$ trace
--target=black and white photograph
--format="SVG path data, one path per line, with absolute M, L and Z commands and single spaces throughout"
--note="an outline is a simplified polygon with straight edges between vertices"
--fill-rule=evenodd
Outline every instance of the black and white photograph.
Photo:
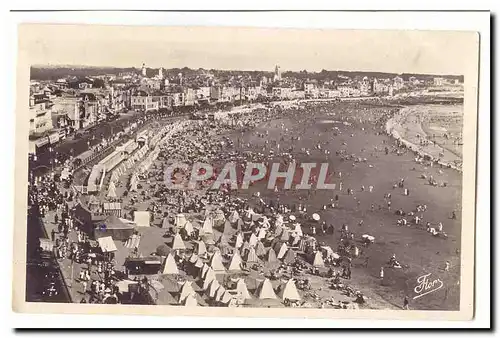
M 226 315 L 271 314 L 355 318 L 402 318 L 406 316 L 471 319 L 473 312 L 474 266 L 474 237 L 479 35 L 471 31 L 348 30 L 218 27 L 116 26 L 47 24 L 23 24 L 19 28 L 18 98 L 17 102 L 15 272 L 14 307 L 23 312 L 129 313 Z

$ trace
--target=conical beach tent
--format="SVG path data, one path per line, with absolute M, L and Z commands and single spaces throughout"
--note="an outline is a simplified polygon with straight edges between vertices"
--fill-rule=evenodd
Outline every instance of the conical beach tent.
M 318 250 L 315 254 L 313 262 L 313 266 L 318 267 L 323 267 L 325 266 L 324 261 L 322 255 L 323 254 L 319 251 Z
M 193 295 L 194 297 L 195 292 L 191 284 L 193 282 L 187 281 L 182 285 L 182 286 L 179 299 L 179 304 L 182 304 L 187 297 L 191 295 Z
M 267 263 L 277 263 L 279 262 L 276 256 L 276 254 L 273 248 L 270 248 L 267 254 L 267 260 L 266 258 Z
M 252 298 L 249 292 L 246 284 L 244 280 L 245 279 L 240 278 L 237 283 L 236 287 L 236 291 L 239 299 L 242 300 L 250 299 Z
M 210 261 L 210 267 L 217 273 L 221 273 L 225 272 L 225 269 L 222 262 L 222 258 L 220 252 L 218 251 L 216 251 L 213 255 Z
M 164 266 L 162 274 L 179 274 L 179 271 L 173 255 L 170 253 L 169 253 L 165 260 Z
M 248 263 L 256 263 L 259 261 L 256 253 L 254 248 L 252 247 L 251 246 L 247 252 L 246 259 L 247 264 Z
M 255 247 L 257 244 L 258 240 L 257 236 L 253 233 L 252 233 L 248 242 L 249 244 L 249 246 L 251 246 Z
M 205 220 L 202 227 L 202 232 L 206 234 L 212 234 L 213 232 L 213 220 L 211 216 L 207 216 L 205 219 Z
M 192 223 L 189 221 L 187 221 L 184 225 L 183 230 L 184 228 L 184 230 L 188 236 L 191 236 L 194 231 L 194 229 Z
M 116 188 L 115 184 L 111 181 L 109 184 L 107 196 L 109 198 L 117 198 L 116 189 Z
M 176 234 L 173 241 L 172 245 L 172 249 L 175 250 L 185 250 L 186 248 L 184 242 L 179 234 Z
M 193 307 L 198 306 L 198 303 L 194 295 L 188 295 L 184 301 L 184 306 Z
M 238 249 L 243 245 L 243 239 L 240 233 L 238 233 L 236 237 L 235 248 Z
M 226 220 L 224 223 L 223 233 L 226 234 L 228 234 L 234 231 L 234 230 L 231 225 L 229 221 Z
M 283 258 L 283 262 L 286 264 L 290 264 L 294 262 L 296 257 L 296 253 L 291 249 L 288 249 L 284 257 Z
M 231 259 L 228 269 L 230 271 L 241 271 L 241 267 L 242 261 L 240 256 L 238 252 L 236 251 L 235 250 Z
M 296 223 L 295 225 L 294 232 L 299 236 L 303 236 L 303 234 L 301 226 L 299 223 Z
M 196 249 L 195 253 L 200 256 L 207 253 L 207 251 L 205 243 L 202 241 L 196 241 Z
M 226 291 L 226 289 L 222 286 L 220 286 L 217 290 L 214 298 L 215 298 L 216 301 L 221 301 L 223 295 Z
M 210 298 L 214 298 L 216 294 L 217 289 L 220 287 L 220 283 L 215 279 L 210 283 L 207 294 Z
M 266 278 L 259 286 L 256 293 L 257 298 L 262 299 L 277 299 L 277 297 L 273 289 L 271 282 Z
M 284 300 L 287 299 L 292 300 L 296 300 L 300 301 L 301 297 L 296 287 L 295 281 L 293 279 L 289 279 L 285 284 L 281 285 L 279 293 L 279 297 Z
M 235 209 L 230 215 L 228 219 L 229 222 L 232 223 L 236 223 L 239 219 L 240 217 L 237 211 Z
M 262 257 L 265 256 L 266 252 L 264 245 L 261 241 L 258 241 L 256 246 L 255 249 L 256 253 L 258 257 Z
M 285 255 L 288 249 L 288 245 L 287 247 L 286 243 L 283 243 L 281 246 L 277 256 L 278 259 L 282 259 Z
M 209 269 L 205 275 L 205 276 L 203 279 L 203 287 L 202 285 L 203 290 L 207 290 L 209 287 L 211 282 L 217 278 L 213 269 L 209 268 Z
M 290 237 L 290 233 L 289 230 L 285 229 L 284 229 L 282 233 L 280 238 L 282 242 L 283 241 L 286 242 L 288 241 Z

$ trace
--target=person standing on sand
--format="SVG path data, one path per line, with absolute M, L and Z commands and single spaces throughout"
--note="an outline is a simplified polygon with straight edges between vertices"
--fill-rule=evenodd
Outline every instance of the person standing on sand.
M 379 276 L 381 283 L 382 285 L 384 278 L 384 268 L 382 267 L 381 266 Z
M 406 310 L 410 310 L 409 305 L 409 301 L 407 296 L 405 295 L 403 302 L 403 309 Z

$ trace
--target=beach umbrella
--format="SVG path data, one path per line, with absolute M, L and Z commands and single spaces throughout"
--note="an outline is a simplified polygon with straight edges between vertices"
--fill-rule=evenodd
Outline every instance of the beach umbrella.
M 313 214 L 312 215 L 313 220 L 318 221 L 320 220 L 320 218 L 319 214 L 315 213 Z
M 295 221 L 296 219 L 297 218 L 293 215 L 290 215 L 289 218 L 291 221 Z

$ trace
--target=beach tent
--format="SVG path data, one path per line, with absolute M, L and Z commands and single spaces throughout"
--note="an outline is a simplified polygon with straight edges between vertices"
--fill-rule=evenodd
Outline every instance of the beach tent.
M 247 252 L 246 259 L 247 264 L 248 263 L 257 263 L 259 260 L 256 253 L 254 248 L 252 247 L 251 246 Z
M 258 236 L 256 236 L 260 239 L 264 239 L 266 237 L 267 231 L 263 228 L 261 228 L 258 233 Z
M 273 287 L 269 279 L 266 278 L 266 279 L 262 281 L 258 288 L 257 287 L 256 295 L 258 299 L 277 299 L 277 297 L 273 289 Z
M 244 242 L 240 249 L 240 251 L 243 257 L 246 253 L 246 252 L 250 247 L 249 243 L 248 242 Z
M 115 214 L 107 216 L 103 221 L 97 223 L 94 229 L 94 238 L 97 239 L 102 237 L 106 237 L 111 236 L 114 240 L 123 241 L 127 240 L 133 235 L 134 231 L 134 226 L 124 222 L 119 218 Z
M 236 237 L 235 246 L 236 249 L 239 249 L 243 244 L 243 238 L 241 234 L 239 232 Z
M 286 242 L 290 239 L 290 231 L 288 229 L 284 229 L 282 233 L 281 234 L 280 240 Z
M 301 297 L 296 287 L 295 280 L 291 279 L 284 284 L 280 286 L 280 290 L 278 294 L 281 299 L 285 300 L 285 299 L 301 301 Z
M 230 303 L 233 298 L 231 294 L 226 290 L 225 290 L 221 297 L 220 301 L 221 303 L 226 304 Z
M 185 298 L 184 302 L 184 306 L 191 307 L 199 306 L 198 305 L 198 303 L 194 295 L 189 295 Z
M 162 274 L 179 274 L 179 271 L 173 255 L 170 253 L 169 253 L 165 260 L 164 266 Z
M 303 236 L 303 234 L 301 226 L 299 223 L 297 223 L 295 224 L 294 233 L 297 234 L 299 236 Z
M 241 300 L 243 301 L 247 299 L 251 299 L 252 298 L 249 292 L 246 284 L 244 280 L 245 279 L 240 278 L 237 282 L 236 289 L 237 297 Z
M 313 262 L 313 266 L 318 267 L 324 267 L 325 265 L 323 260 L 322 253 L 319 251 L 318 250 L 315 254 Z
M 221 255 L 219 251 L 216 251 L 211 258 L 210 263 L 210 267 L 217 273 L 224 273 L 225 271 L 225 267 L 223 266 L 222 259 Z
M 239 231 L 241 231 L 243 226 L 244 226 L 244 223 L 242 219 L 240 217 L 236 223 L 237 225 L 236 229 Z
M 283 217 L 282 215 L 278 215 L 276 218 L 275 225 L 276 227 L 280 227 L 282 226 L 284 222 Z
M 103 253 L 112 252 L 118 251 L 117 250 L 117 248 L 111 236 L 108 236 L 104 237 L 98 238 L 98 243 Z
M 184 226 L 187 221 L 187 220 L 184 214 L 178 214 L 175 216 L 175 220 L 174 223 L 175 227 L 179 229 L 184 227 Z
M 200 274 L 200 278 L 202 278 L 203 279 L 210 268 L 208 264 L 204 263 L 203 264 L 201 267 Z
M 266 258 L 267 263 L 277 263 L 278 261 L 277 257 L 276 256 L 275 250 L 272 248 L 271 247 L 267 253 L 267 260 Z
M 248 242 L 250 247 L 255 247 L 258 241 L 258 240 L 257 236 L 253 233 L 252 233 Z
M 218 279 L 214 279 L 210 284 L 210 285 L 207 291 L 207 295 L 211 298 L 215 298 L 216 292 L 220 286 L 220 283 L 216 280 Z
M 276 226 L 275 231 L 274 229 L 274 233 L 276 237 L 281 236 L 284 230 L 285 229 L 281 226 Z
M 230 271 L 241 271 L 241 266 L 242 262 L 241 257 L 237 251 L 235 251 L 232 256 L 231 259 L 228 269 Z
M 296 236 L 294 237 L 293 237 L 291 245 L 293 247 L 298 247 L 300 243 L 300 238 L 302 237 Z
M 144 227 L 149 227 L 150 225 L 150 218 L 151 220 L 150 212 L 148 211 L 135 211 L 134 214 L 134 221 L 137 226 Z
M 204 242 L 202 241 L 195 241 L 196 245 L 196 254 L 200 256 L 206 254 L 207 252 L 206 246 Z
M 186 248 L 184 242 L 179 234 L 176 234 L 173 240 L 172 247 L 173 250 L 185 250 Z
M 224 227 L 223 232 L 224 234 L 228 234 L 234 231 L 234 230 L 231 225 L 229 221 L 226 220 L 224 223 Z
M 225 234 L 221 234 L 221 235 L 216 242 L 217 245 L 221 247 L 222 246 L 227 246 L 229 245 L 229 241 L 227 236 Z
M 202 285 L 203 290 L 207 290 L 209 287 L 211 282 L 216 279 L 216 275 L 213 269 L 209 268 L 205 275 L 205 276 L 203 279 L 203 287 Z
M 191 256 L 190 256 L 188 260 L 191 264 L 195 264 L 198 260 L 199 259 L 198 255 L 197 255 L 194 253 L 193 252 Z
M 215 294 L 215 298 L 214 296 L 215 301 L 216 301 L 220 302 L 223 296 L 226 291 L 226 289 L 222 286 L 220 286 L 217 290 Z
M 195 294 L 195 292 L 192 286 L 192 282 L 191 281 L 187 281 L 182 285 L 179 299 L 179 304 L 182 304 L 187 297 L 196 295 Z
M 284 257 L 283 258 L 283 262 L 286 264 L 290 264 L 294 262 L 296 257 L 296 255 L 294 251 L 290 249 L 288 249 Z
M 277 258 L 280 259 L 282 259 L 285 255 L 288 249 L 288 245 L 287 247 L 286 243 L 282 243 L 282 244 L 278 252 Z
M 202 232 L 206 234 L 212 234 L 213 232 L 213 220 L 211 216 L 207 216 L 205 219 L 205 220 L 202 227 Z
M 261 241 L 258 241 L 256 246 L 255 249 L 256 253 L 258 257 L 262 257 L 265 256 L 266 252 L 264 245 Z
M 117 198 L 116 189 L 115 183 L 111 182 L 109 184 L 107 196 L 109 198 Z
M 236 223 L 240 218 L 240 217 L 237 211 L 235 209 L 230 215 L 228 219 L 229 222 L 232 223 Z
M 189 221 L 187 221 L 184 225 L 184 230 L 188 236 L 192 236 L 191 235 L 194 231 L 194 229 L 191 222 Z

